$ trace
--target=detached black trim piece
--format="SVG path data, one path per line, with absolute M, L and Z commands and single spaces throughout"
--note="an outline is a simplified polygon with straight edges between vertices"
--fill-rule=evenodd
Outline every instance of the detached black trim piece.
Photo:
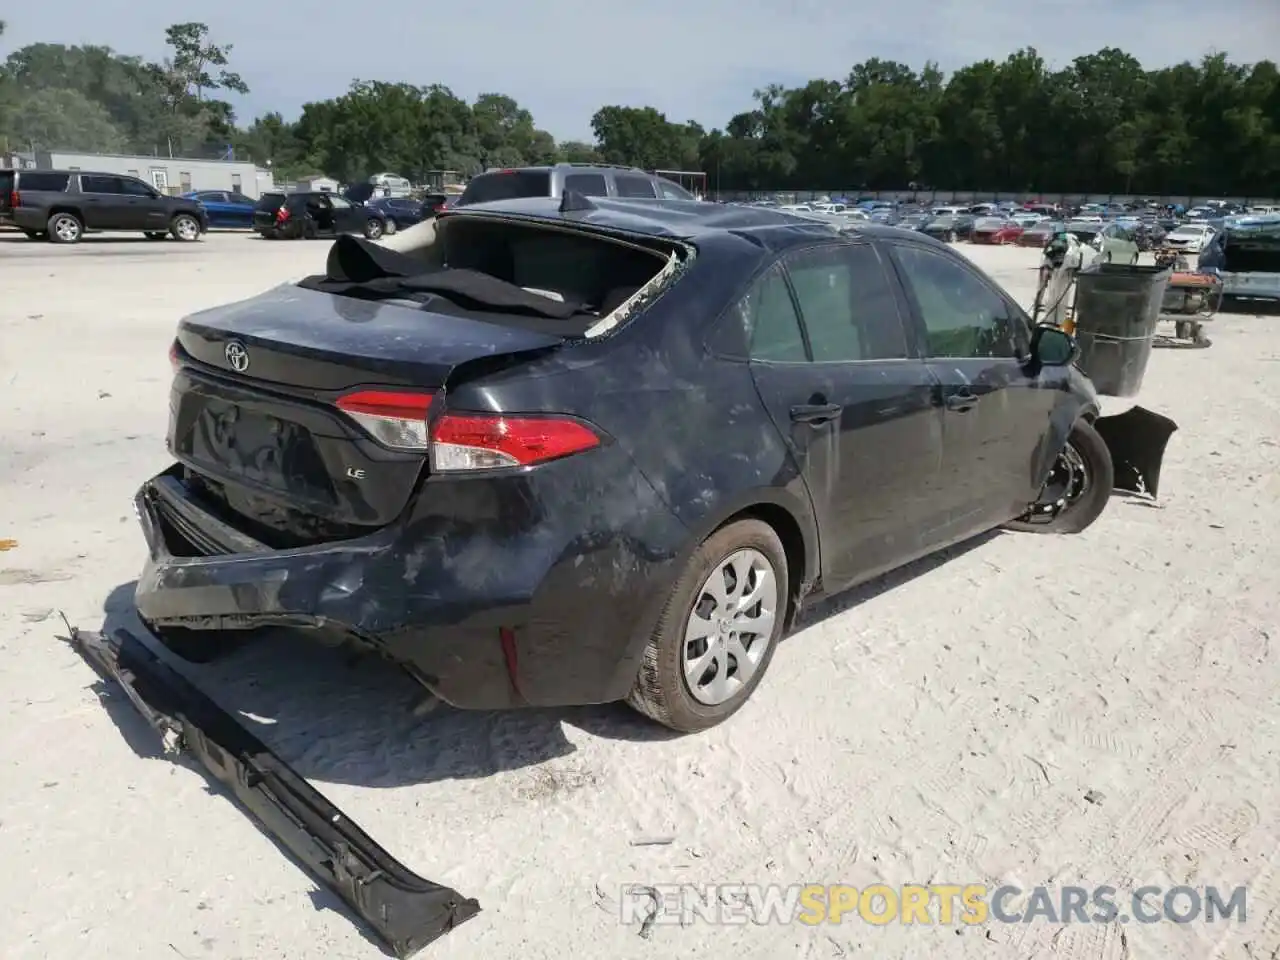
M 162 661 L 133 634 L 120 628 L 111 636 L 72 628 L 70 641 L 104 678 L 116 681 L 149 724 L 160 734 L 167 751 L 189 751 L 219 781 L 227 786 L 267 832 L 294 854 L 322 884 L 340 896 L 398 958 L 407 958 L 480 911 L 478 902 L 420 877 L 401 864 L 231 716 Z

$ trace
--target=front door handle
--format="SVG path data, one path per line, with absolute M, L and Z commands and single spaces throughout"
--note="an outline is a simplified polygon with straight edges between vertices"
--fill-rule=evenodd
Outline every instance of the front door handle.
M 973 394 L 965 391 L 948 395 L 945 400 L 945 405 L 948 410 L 962 413 L 971 410 L 976 403 L 978 398 Z
M 842 412 L 842 405 L 828 403 L 826 404 L 814 404 L 798 405 L 791 407 L 790 414 L 792 421 L 799 423 L 805 423 L 817 425 L 829 422 L 838 418 Z

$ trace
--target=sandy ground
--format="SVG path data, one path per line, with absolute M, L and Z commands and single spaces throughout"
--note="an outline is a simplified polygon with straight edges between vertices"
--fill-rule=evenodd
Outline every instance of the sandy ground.
M 671 740 L 621 706 L 549 712 L 410 715 L 416 689 L 396 672 L 283 638 L 191 674 L 408 865 L 481 900 L 485 912 L 426 950 L 426 958 L 559 957 L 576 945 L 616 958 L 1061 957 L 1269 958 L 1280 952 L 1280 696 L 1280 321 L 1232 314 L 1214 324 L 1212 349 L 1156 353 L 1141 402 L 1176 418 L 1159 506 L 1117 498 L 1092 530 L 1071 539 L 1002 533 L 911 568 L 815 613 L 783 646 L 755 699 L 727 725 L 700 736 Z M 83 628 L 125 621 L 144 546 L 129 501 L 139 482 L 165 465 L 167 346 L 179 316 L 320 268 L 326 244 L 271 244 L 232 234 L 191 246 L 99 239 L 61 249 L 0 235 L 0 537 L 18 541 L 0 556 L 0 887 L 0 957 L 11 960 L 76 958 L 371 958 L 379 955 L 342 912 L 197 773 L 147 754 L 147 733 L 126 708 L 103 709 L 90 668 L 59 641 L 58 609 Z M 670 882 L 901 883 L 1249 885 L 1246 924 L 933 927 L 864 924 L 658 927 L 647 940 L 617 919 L 620 884 Z M 1025 250 L 967 251 L 1027 301 L 1036 257 Z M 653 835 L 675 838 L 670 845 L 632 846 Z

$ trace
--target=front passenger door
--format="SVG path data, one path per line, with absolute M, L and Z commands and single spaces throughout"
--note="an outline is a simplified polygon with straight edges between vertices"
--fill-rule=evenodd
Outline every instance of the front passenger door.
M 327 198 L 331 206 L 334 220 L 334 230 L 338 233 L 362 233 L 367 219 L 367 214 L 363 207 L 356 207 L 344 198 L 336 196 L 328 196 Z
M 893 257 L 906 288 L 923 337 L 928 366 L 941 385 L 944 422 L 943 474 L 949 478 L 948 543 L 1000 525 L 1021 514 L 1036 495 L 1045 477 L 1038 475 L 1060 382 L 1069 368 L 1044 368 L 1034 376 L 1028 374 L 1030 326 L 1022 311 L 960 255 L 900 241 L 893 245 Z
M 149 232 L 163 232 L 168 229 L 169 209 L 165 199 L 151 186 L 138 179 L 127 177 L 121 177 L 121 186 L 132 212 L 131 217 L 139 223 L 137 228 Z

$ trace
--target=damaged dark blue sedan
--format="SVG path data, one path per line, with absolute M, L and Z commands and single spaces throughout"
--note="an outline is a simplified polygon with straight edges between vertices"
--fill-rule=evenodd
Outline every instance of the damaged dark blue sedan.
M 845 232 L 769 210 L 708 204 L 583 198 L 469 205 L 378 243 L 343 237 L 332 248 L 325 273 L 183 319 L 174 344 L 169 446 L 176 464 L 144 485 L 136 499 L 151 555 L 136 592 L 139 615 L 164 643 L 187 660 L 211 660 L 264 627 L 286 625 L 376 651 L 399 664 L 440 699 L 464 709 L 625 701 L 679 731 L 704 729 L 730 716 L 752 694 L 801 605 L 1003 524 L 1030 531 L 1077 532 L 1097 519 L 1119 479 L 1090 382 L 1073 364 L 1074 342 L 1059 329 L 1035 328 L 1008 295 L 960 254 L 918 233 L 865 223 Z M 1145 451 L 1140 481 L 1152 493 L 1164 444 Z

